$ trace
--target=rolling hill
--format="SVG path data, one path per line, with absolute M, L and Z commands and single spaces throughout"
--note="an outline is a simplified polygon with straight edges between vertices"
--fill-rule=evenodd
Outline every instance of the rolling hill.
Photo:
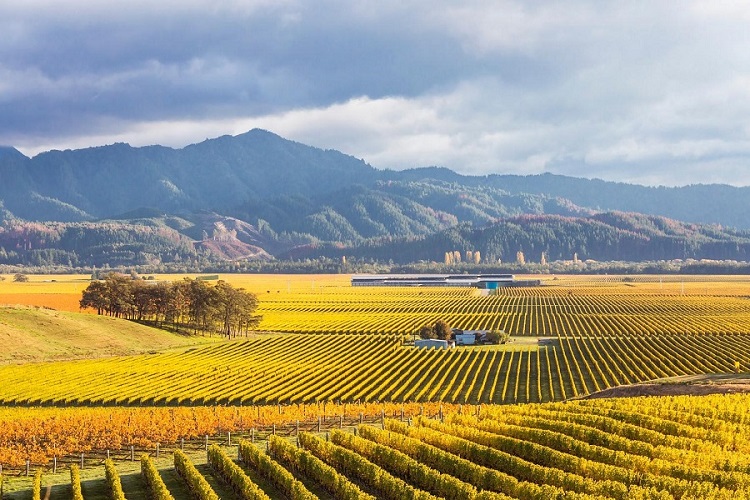
M 50 309 L 20 306 L 0 306 L 0 365 L 4 364 L 131 355 L 207 342 L 206 338 L 175 334 L 113 317 L 59 311 Z

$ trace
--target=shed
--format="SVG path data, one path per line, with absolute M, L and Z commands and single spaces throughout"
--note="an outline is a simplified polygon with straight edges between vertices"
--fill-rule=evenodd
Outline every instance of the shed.
M 474 331 L 466 331 L 462 333 L 456 333 L 455 340 L 457 345 L 474 345 L 476 341 L 476 336 Z

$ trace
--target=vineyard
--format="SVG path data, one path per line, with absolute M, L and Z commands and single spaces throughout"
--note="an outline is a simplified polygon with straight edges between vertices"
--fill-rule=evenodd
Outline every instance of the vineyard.
M 433 498 L 480 499 L 750 499 L 750 395 L 715 395 L 579 401 L 533 405 L 486 406 L 478 414 L 469 408 L 452 408 L 444 414 L 409 419 L 387 418 L 375 424 L 360 424 L 350 431 L 334 428 L 324 434 L 302 431 L 290 439 L 271 434 L 261 447 L 249 440 L 207 446 L 203 459 L 176 449 L 170 454 L 174 467 L 157 469 L 154 456 L 142 455 L 139 481 L 125 481 L 109 460 L 104 462 L 106 473 L 103 488 L 111 498 L 140 498 L 148 491 L 157 498 L 184 498 L 188 492 L 198 498 L 272 498 L 429 499 Z M 66 484 L 58 486 L 57 492 L 82 490 L 84 498 L 93 486 L 91 481 L 81 481 L 78 467 L 73 467 Z M 36 476 L 31 486 L 38 491 L 48 484 L 46 472 Z
M 495 403 L 542 402 L 563 400 L 616 386 L 665 377 L 750 369 L 750 337 L 743 334 L 698 334 L 604 335 L 552 337 L 501 346 L 480 346 L 441 350 L 416 349 L 402 343 L 402 337 L 387 335 L 315 334 L 268 335 L 246 340 L 207 345 L 157 354 L 76 361 L 0 366 L 0 403 L 8 405 L 229 405 L 311 403 L 322 401 L 367 402 L 383 401 L 404 402 Z
M 175 475 L 164 487 L 146 462 L 143 466 L 152 488 L 173 490 L 175 499 L 193 489 L 209 491 L 195 475 L 205 476 L 220 498 L 243 498 L 237 491 L 250 491 L 254 498 L 290 496 L 296 490 L 302 498 L 326 497 L 353 498 L 656 498 L 747 498 L 750 485 L 750 451 L 747 447 L 750 396 L 671 397 L 631 400 L 578 399 L 594 392 L 667 377 L 750 372 L 750 281 L 743 277 L 545 277 L 542 287 L 505 289 L 489 294 L 466 288 L 350 288 L 347 276 L 237 276 L 226 276 L 228 282 L 258 294 L 259 332 L 229 341 L 201 342 L 146 354 L 0 365 L 0 464 L 17 471 L 28 462 L 49 467 L 51 458 L 80 453 L 151 451 L 184 440 L 208 440 L 207 436 L 237 435 L 233 448 L 219 438 L 207 461 L 194 470 L 187 465 L 196 455 L 177 458 L 183 479 Z M 59 282 L 34 277 L 30 283 L 0 282 L 0 303 L 32 303 L 72 310 L 88 280 L 69 276 Z M 509 344 L 473 346 L 442 350 L 415 349 L 411 344 L 416 329 L 439 319 L 462 329 L 502 329 L 512 335 Z M 268 440 L 269 457 L 256 446 L 235 448 L 251 429 Z M 277 431 L 299 441 L 301 449 L 274 435 Z M 344 430 L 363 421 L 355 435 Z M 159 276 L 157 280 L 177 280 L 179 276 Z M 243 457 L 239 466 L 227 457 Z
M 459 288 L 351 288 L 344 277 L 233 276 L 234 284 L 256 291 L 259 297 L 262 329 L 301 333 L 282 335 L 257 335 L 241 340 L 146 355 L 0 367 L 0 404 L 43 405 L 170 405 L 309 403 L 320 401 L 392 401 L 396 402 L 503 403 L 559 401 L 615 386 L 680 375 L 750 371 L 750 283 L 738 278 L 680 281 L 651 277 L 621 278 L 608 277 L 551 279 L 543 287 L 502 289 L 498 294 L 482 295 L 478 290 Z M 508 345 L 463 348 L 443 351 L 414 349 L 404 343 L 418 327 L 440 318 L 457 328 L 478 329 L 502 328 L 516 339 Z M 44 282 L 29 285 L 67 290 L 72 285 Z
M 421 326 L 444 318 L 452 327 L 466 329 L 502 329 L 514 335 L 545 336 L 635 334 L 750 333 L 750 280 L 740 276 L 718 277 L 704 276 L 680 277 L 638 276 L 634 277 L 584 276 L 545 277 L 542 287 L 501 289 L 497 295 L 482 295 L 478 290 L 462 288 L 382 288 L 350 287 L 348 275 L 221 275 L 220 279 L 257 294 L 259 301 L 258 313 L 263 317 L 259 330 L 295 333 L 376 333 L 411 334 Z M 36 305 L 77 312 L 81 293 L 89 281 L 81 277 L 66 276 L 54 281 L 52 276 L 42 276 L 25 283 L 0 282 L 0 303 Z M 157 280 L 172 281 L 183 279 L 181 275 L 160 275 Z
M 402 419 L 423 415 L 434 416 L 444 412 L 458 411 L 460 407 L 446 404 L 365 404 L 347 404 L 322 403 L 309 405 L 181 407 L 128 407 L 112 408 L 94 407 L 72 408 L 0 408 L 0 465 L 18 469 L 28 460 L 33 464 L 48 464 L 56 457 L 94 453 L 106 450 L 123 450 L 127 453 L 133 447 L 143 451 L 154 450 L 156 445 L 196 440 L 202 445 L 206 436 L 227 439 L 227 433 L 246 436 L 252 432 L 259 437 L 277 432 L 281 434 L 295 434 L 302 430 L 318 431 L 363 422 L 379 422 L 387 416 Z
M 723 283 L 724 287 L 716 287 L 716 283 L 670 283 L 590 282 L 585 284 L 572 281 L 562 282 L 557 281 L 542 287 L 499 289 L 498 294 L 482 295 L 479 290 L 466 288 L 366 288 L 328 287 L 318 292 L 293 292 L 291 297 L 278 293 L 260 294 L 261 306 L 258 312 L 264 317 L 260 327 L 265 330 L 290 332 L 383 333 L 411 334 L 421 326 L 441 317 L 453 327 L 464 329 L 500 329 L 515 335 L 545 336 L 630 334 L 637 335 L 651 334 L 750 333 L 750 285 Z

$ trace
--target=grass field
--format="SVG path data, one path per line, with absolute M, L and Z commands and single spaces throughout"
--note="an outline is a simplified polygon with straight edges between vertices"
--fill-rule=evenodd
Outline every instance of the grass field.
M 0 365 L 68 359 L 132 355 L 209 342 L 211 338 L 180 335 L 110 317 L 75 313 L 23 306 L 0 307 Z

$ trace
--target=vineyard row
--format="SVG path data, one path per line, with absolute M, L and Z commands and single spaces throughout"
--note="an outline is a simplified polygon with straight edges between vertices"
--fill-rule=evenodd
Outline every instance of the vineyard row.
M 227 405 L 312 403 L 330 401 L 359 402 L 441 402 L 460 404 L 560 401 L 615 386 L 674 376 L 750 370 L 750 337 L 743 335 L 705 335 L 661 335 L 639 336 L 622 335 L 553 337 L 541 339 L 535 345 L 470 347 L 445 350 L 427 350 L 404 346 L 396 336 L 320 335 L 291 335 L 262 337 L 246 341 L 217 344 L 180 352 L 108 359 L 0 367 L 0 404 L 11 405 Z
M 325 438 L 317 433 L 299 432 L 296 442 L 272 435 L 267 446 L 259 447 L 245 440 L 233 449 L 212 445 L 207 448 L 209 468 L 198 469 L 187 455 L 178 450 L 174 452 L 175 469 L 196 498 L 213 499 L 223 498 L 210 485 L 217 484 L 237 498 L 273 498 L 316 499 L 322 491 L 337 498 L 427 499 L 442 498 L 495 499 L 669 499 L 750 499 L 750 464 L 748 442 L 750 434 L 750 395 L 718 395 L 582 401 L 536 405 L 486 406 L 479 412 L 449 412 L 436 418 L 416 417 L 412 423 L 388 418 L 379 425 L 357 425 L 352 432 L 334 429 Z M 143 458 L 143 474 L 148 477 L 149 488 L 162 491 L 160 498 L 170 498 L 148 458 Z M 118 489 L 116 474 L 109 474 L 112 493 Z M 38 475 L 33 486 L 38 492 L 42 481 Z M 556 420 L 564 423 L 556 430 L 549 429 Z

